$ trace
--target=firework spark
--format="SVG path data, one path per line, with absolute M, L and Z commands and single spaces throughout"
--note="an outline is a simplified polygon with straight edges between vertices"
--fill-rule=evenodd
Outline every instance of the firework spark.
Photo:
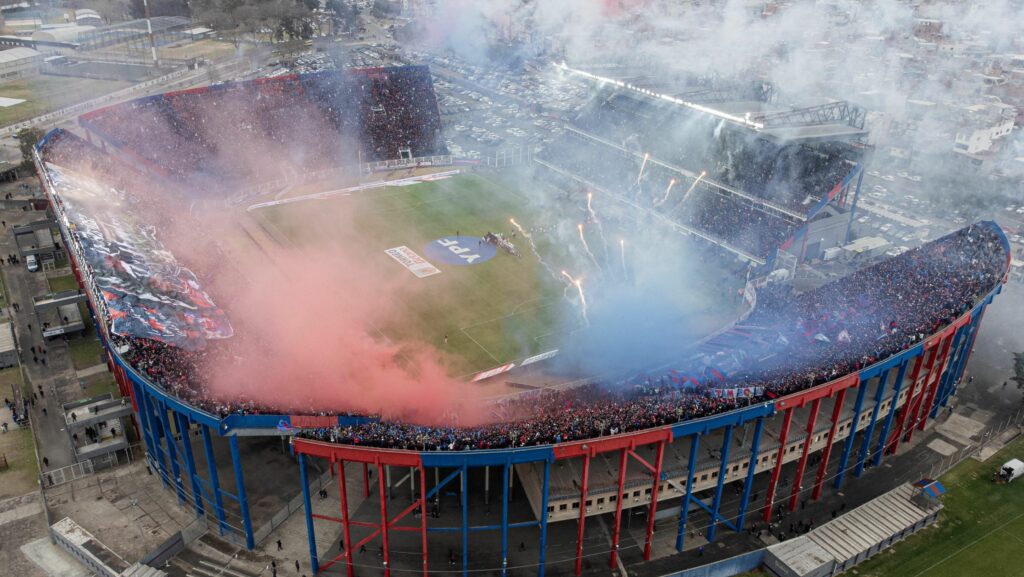
M 588 307 L 584 291 L 582 285 L 582 279 L 578 279 L 573 277 L 563 269 L 560 273 L 568 280 L 570 285 L 576 288 L 578 292 L 581 315 L 586 325 L 589 326 Z
M 518 224 L 514 218 L 510 218 L 510 222 L 522 236 L 526 239 L 530 246 L 532 252 L 539 262 L 551 276 L 557 278 L 557 276 L 549 265 L 540 254 L 533 239 L 532 235 L 528 232 L 519 224 Z
M 639 185 L 642 179 L 645 168 L 650 156 L 650 153 L 645 153 L 643 160 L 637 179 L 637 185 Z
M 685 203 L 689 196 L 696 187 L 701 180 L 707 175 L 706 171 L 702 171 L 698 177 L 694 181 L 685 193 L 683 198 L 681 204 L 685 204 Z
M 677 181 L 673 177 L 670 181 L 663 197 L 661 200 L 655 203 L 655 206 L 659 206 L 667 201 L 669 197 L 670 193 L 672 189 L 675 185 Z
M 626 264 L 625 249 L 625 240 L 620 238 L 620 249 L 621 261 L 624 277 L 628 275 Z
M 582 223 L 577 225 L 578 230 L 580 239 L 583 246 L 588 256 L 597 268 L 600 269 L 600 266 L 595 256 L 591 250 L 584 234 L 584 228 Z

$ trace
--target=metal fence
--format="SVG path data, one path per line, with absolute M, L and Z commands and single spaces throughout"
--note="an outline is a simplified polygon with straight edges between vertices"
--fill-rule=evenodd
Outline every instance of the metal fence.
M 141 444 L 134 444 L 126 448 L 91 459 L 60 468 L 40 473 L 40 483 L 44 489 L 58 486 L 93 475 L 97 472 L 124 464 L 129 464 L 146 455 Z
M 1024 422 L 1024 409 L 1020 409 L 1015 415 L 999 421 L 986 429 L 981 434 L 981 441 L 976 445 L 970 445 L 933 463 L 931 467 L 927 472 L 921 470 L 921 477 L 936 479 L 947 472 L 965 459 L 981 454 L 985 447 L 1008 432 L 1013 431 L 1018 434 Z M 1015 434 L 1010 438 L 1018 436 Z

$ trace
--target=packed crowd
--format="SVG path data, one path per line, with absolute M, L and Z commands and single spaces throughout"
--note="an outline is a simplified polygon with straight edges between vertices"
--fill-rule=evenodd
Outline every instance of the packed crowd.
M 852 166 L 846 159 L 856 160 L 857 151 L 832 145 L 817 147 L 790 144 L 784 145 L 765 139 L 746 129 L 728 124 L 713 116 L 695 112 L 666 102 L 651 101 L 632 93 L 613 91 L 600 94 L 581 110 L 574 122 L 581 130 L 621 144 L 651 153 L 653 157 L 694 172 L 706 171 L 710 180 L 736 188 L 776 205 L 805 214 L 851 171 Z
M 774 340 L 773 360 L 747 363 L 744 368 L 715 382 L 714 387 L 764 387 L 764 398 L 718 398 L 707 388 L 684 387 L 664 376 L 631 386 L 614 386 L 596 383 L 569 390 L 520 397 L 501 406 L 501 414 L 515 417 L 479 427 L 432 427 L 390 420 L 355 426 L 301 431 L 302 436 L 346 444 L 420 450 L 494 449 L 548 444 L 639 430 L 705 416 L 812 387 L 864 367 L 914 345 L 966 312 L 1002 278 L 1008 256 L 996 229 L 989 224 L 978 224 L 809 292 L 794 296 L 772 290 L 759 298 L 759 307 L 744 324 L 773 327 L 780 338 Z
M 763 258 L 769 256 L 796 231 L 796 223 L 782 214 L 702 182 L 687 197 L 686 192 L 693 179 L 653 161 L 647 162 L 641 179 L 640 170 L 642 163 L 637 157 L 583 136 L 570 133 L 544 151 L 542 157 L 546 162 L 635 201 L 638 205 L 651 208 L 708 236 L 748 254 Z M 666 188 L 674 178 L 677 183 L 666 197 Z
M 440 117 L 429 71 L 424 65 L 290 75 L 239 83 L 231 83 L 148 97 L 105 108 L 82 116 L 82 124 L 153 169 L 175 177 L 212 177 L 238 184 L 249 184 L 285 176 L 288 171 L 309 171 L 364 162 L 445 154 Z

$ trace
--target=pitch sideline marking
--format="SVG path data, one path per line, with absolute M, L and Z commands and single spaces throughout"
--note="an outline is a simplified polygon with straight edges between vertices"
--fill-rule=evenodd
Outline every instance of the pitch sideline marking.
M 1000 525 L 990 530 L 976 539 L 953 552 L 913 576 L 914 577 L 919 577 L 930 571 L 936 567 L 954 557 L 988 537 L 997 531 L 1001 530 L 1006 526 L 1024 517 L 1024 511 L 1016 516 Z
M 482 350 L 492 358 L 495 362 L 500 364 L 502 362 L 494 356 L 487 348 L 482 345 L 464 329 L 459 330 L 465 335 L 473 342 Z

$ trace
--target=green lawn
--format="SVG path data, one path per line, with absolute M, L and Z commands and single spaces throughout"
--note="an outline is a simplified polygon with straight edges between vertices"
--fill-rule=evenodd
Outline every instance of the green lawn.
M 514 192 L 477 177 L 468 176 L 323 201 L 285 205 L 256 212 L 296 245 L 330 243 L 333 232 L 330 221 L 320 223 L 316 220 L 337 211 L 351 212 L 356 234 L 368 257 L 367 264 L 400 287 L 394 301 L 405 303 L 400 320 L 379 327 L 392 341 L 425 341 L 449 352 L 452 373 L 463 374 L 488 368 L 541 351 L 546 344 L 537 338 L 563 328 L 562 286 L 539 272 L 539 264 L 523 243 L 516 243 L 523 256 L 520 260 L 501 252 L 486 263 L 469 266 L 436 265 L 444 272 L 420 280 L 384 253 L 387 249 L 405 245 L 424 257 L 424 246 L 434 240 L 459 233 L 463 236 L 481 236 L 488 231 L 510 233 L 509 216 L 518 214 L 525 223 L 531 220 L 523 216 L 524 199 Z M 443 344 L 444 334 L 450 337 L 447 346 Z
M 77 290 L 79 287 L 76 278 L 72 275 L 48 278 L 47 280 L 50 292 L 58 292 L 72 290 Z
M 38 485 L 39 470 L 34 448 L 34 442 L 31 429 L 26 428 L 11 428 L 7 434 L 0 434 L 0 454 L 4 455 L 8 463 L 8 468 L 0 471 L 0 500 L 10 497 L 24 494 L 35 489 Z
M 945 507 L 939 517 L 938 525 L 908 539 L 854 569 L 860 576 L 879 577 L 955 577 L 981 575 L 988 577 L 1010 577 L 1024 574 L 1018 558 L 1024 547 L 1024 479 L 1005 485 L 995 485 L 990 478 L 997 467 L 1011 458 L 1024 456 L 1024 437 L 1017 439 L 983 464 L 969 458 L 940 479 L 948 491 L 944 499 Z
M 113 398 L 119 398 L 121 395 L 116 383 L 112 374 L 108 372 L 90 376 L 85 378 L 85 385 L 79 398 L 91 398 L 100 396 L 107 393 L 111 394 Z
M 0 390 L 5 391 L 10 391 L 12 385 L 21 389 L 24 394 L 26 392 L 31 393 L 31 387 L 27 386 L 24 380 L 21 368 L 17 366 L 0 370 Z
M 10 98 L 26 100 L 20 104 L 0 109 L 0 126 L 5 126 L 34 117 L 59 108 L 87 100 L 131 86 L 129 82 L 110 81 L 58 76 L 39 75 L 0 84 L 0 96 Z
M 103 362 L 101 355 L 102 348 L 98 339 L 91 333 L 87 330 L 85 336 L 71 337 L 68 343 L 70 357 L 76 370 L 82 370 L 94 366 Z
M 579 198 L 548 198 L 541 207 L 517 192 L 515 179 L 496 181 L 473 175 L 461 175 L 454 178 L 312 201 L 297 202 L 261 209 L 252 213 L 267 227 L 277 231 L 273 236 L 297 246 L 326 247 L 344 244 L 346 250 L 358 245 L 362 265 L 390 286 L 400 312 L 377 326 L 392 342 L 423 342 L 445 352 L 452 375 L 461 376 L 559 347 L 566 333 L 582 326 L 577 306 L 564 297 L 567 288 L 558 273 L 563 268 L 584 279 L 584 285 L 597 292 L 601 275 L 619 275 L 620 261 L 616 232 L 606 223 L 607 250 L 595 227 L 586 233 L 603 270 L 597 270 L 575 242 L 575 227 L 571 215 L 585 216 Z M 456 235 L 479 237 L 489 231 L 512 234 L 511 217 L 528 229 L 543 228 L 533 234 L 540 253 L 557 279 L 547 272 L 521 235 L 513 241 L 522 257 L 516 258 L 500 250 L 492 260 L 469 266 L 448 265 L 431 259 L 424 248 L 439 238 Z M 405 245 L 441 269 L 443 273 L 419 279 L 389 257 L 385 250 Z M 719 282 L 708 282 L 705 288 L 694 287 L 702 281 L 682 277 L 679 284 L 688 283 L 688 291 L 678 291 L 681 305 L 701 300 L 709 310 L 723 303 Z M 666 234 L 658 240 L 668 246 L 683 242 L 676 234 Z M 556 239 L 555 226 L 562 226 L 561 238 L 572 238 L 571 247 Z

